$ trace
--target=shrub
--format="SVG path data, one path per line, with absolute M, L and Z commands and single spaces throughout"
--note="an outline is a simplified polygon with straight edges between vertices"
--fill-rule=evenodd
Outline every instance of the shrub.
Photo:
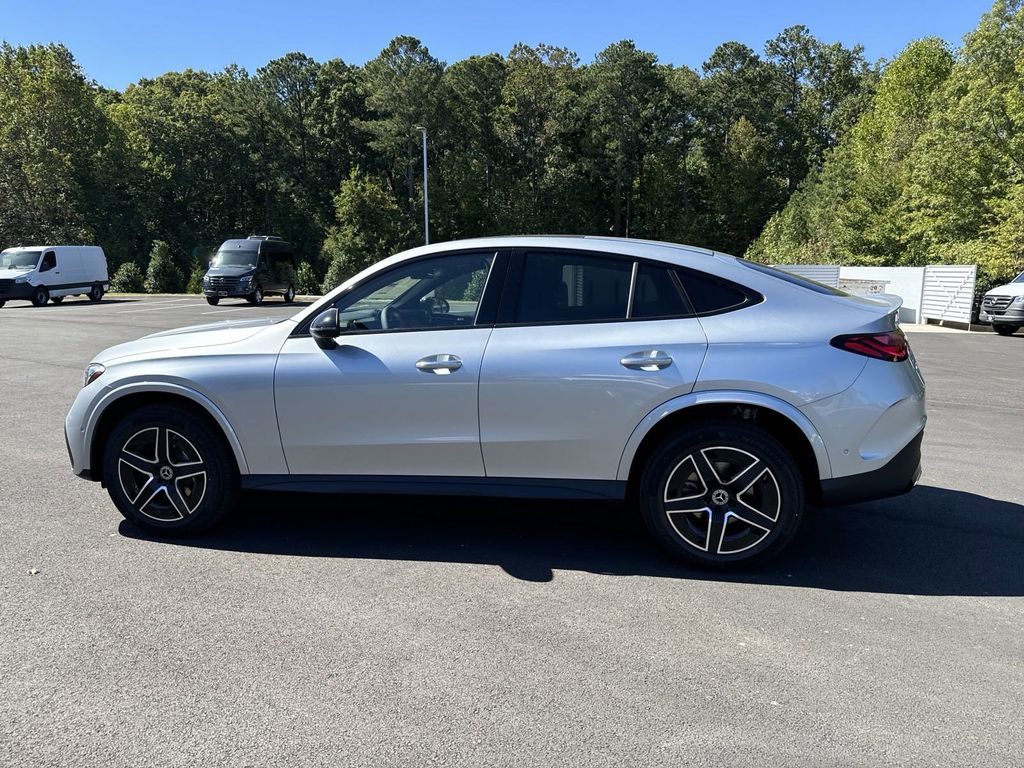
M 134 262 L 126 262 L 118 268 L 110 282 L 110 291 L 117 293 L 142 293 L 145 289 L 144 276 L 139 266 Z
M 169 246 L 166 242 L 157 240 L 154 244 L 150 253 L 150 258 L 145 281 L 146 291 L 152 293 L 175 293 L 182 290 L 183 277 L 181 271 L 175 263 Z
M 203 291 L 203 280 L 206 270 L 200 264 L 196 264 L 191 273 L 186 288 L 186 293 L 195 294 L 201 294 Z
M 314 270 L 308 262 L 303 261 L 299 265 L 296 273 L 295 282 L 295 289 L 297 293 L 305 295 L 311 295 L 320 293 L 320 284 L 316 277 Z

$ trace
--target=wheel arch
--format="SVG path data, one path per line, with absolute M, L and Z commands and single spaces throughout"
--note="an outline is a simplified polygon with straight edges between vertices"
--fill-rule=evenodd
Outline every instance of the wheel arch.
M 200 393 L 183 386 L 167 383 L 148 383 L 144 385 L 124 387 L 112 391 L 102 400 L 90 419 L 85 438 L 89 459 L 89 469 L 92 477 L 103 482 L 103 453 L 106 441 L 116 425 L 125 415 L 138 408 L 150 405 L 180 405 L 216 427 L 217 433 L 221 434 L 236 462 L 240 474 L 248 474 L 248 467 L 240 441 L 224 414 L 211 400 Z
M 644 462 L 662 440 L 682 427 L 704 420 L 731 420 L 756 424 L 777 438 L 792 454 L 804 480 L 806 497 L 812 505 L 821 499 L 821 479 L 831 477 L 831 468 L 824 442 L 808 418 L 794 407 L 782 400 L 764 394 L 738 391 L 692 393 L 666 402 L 650 413 L 634 430 L 622 454 L 617 479 L 627 481 L 630 493 L 636 489 Z

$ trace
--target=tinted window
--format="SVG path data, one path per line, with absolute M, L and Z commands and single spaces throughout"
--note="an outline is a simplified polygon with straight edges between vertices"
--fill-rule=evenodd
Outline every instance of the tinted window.
M 457 254 L 409 262 L 368 281 L 342 296 L 335 305 L 339 310 L 339 320 L 343 328 L 351 332 L 393 330 L 420 330 L 473 326 L 494 254 Z
M 631 318 L 651 318 L 689 316 L 690 312 L 671 271 L 664 267 L 641 263 L 638 268 L 631 313 Z
M 676 273 L 697 315 L 716 313 L 738 308 L 752 302 L 749 295 L 740 287 L 723 280 L 707 275 L 679 269 Z
M 530 323 L 617 320 L 626 318 L 629 288 L 632 274 L 632 261 L 560 252 L 527 252 L 525 260 L 516 315 L 516 322 Z
M 46 252 L 44 255 L 39 268 L 40 272 L 51 270 L 55 268 L 56 264 L 56 260 L 54 252 Z

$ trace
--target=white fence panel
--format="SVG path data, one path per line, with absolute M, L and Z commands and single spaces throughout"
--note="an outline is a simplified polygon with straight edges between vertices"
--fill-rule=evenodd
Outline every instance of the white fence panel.
M 926 266 L 925 271 L 921 314 L 924 319 L 943 320 L 970 323 L 973 305 L 977 265 L 952 265 L 950 266 Z
M 838 287 L 840 272 L 840 265 L 801 265 L 773 265 L 778 269 L 833 287 Z

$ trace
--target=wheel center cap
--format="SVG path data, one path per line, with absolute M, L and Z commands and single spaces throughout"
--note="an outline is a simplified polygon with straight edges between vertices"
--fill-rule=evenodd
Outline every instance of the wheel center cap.
M 728 503 L 730 497 L 727 491 L 720 489 L 718 489 L 712 492 L 711 497 L 712 502 L 718 506 L 722 506 Z
M 167 481 L 173 478 L 173 471 L 171 467 L 165 465 L 160 468 L 159 473 L 162 480 Z

